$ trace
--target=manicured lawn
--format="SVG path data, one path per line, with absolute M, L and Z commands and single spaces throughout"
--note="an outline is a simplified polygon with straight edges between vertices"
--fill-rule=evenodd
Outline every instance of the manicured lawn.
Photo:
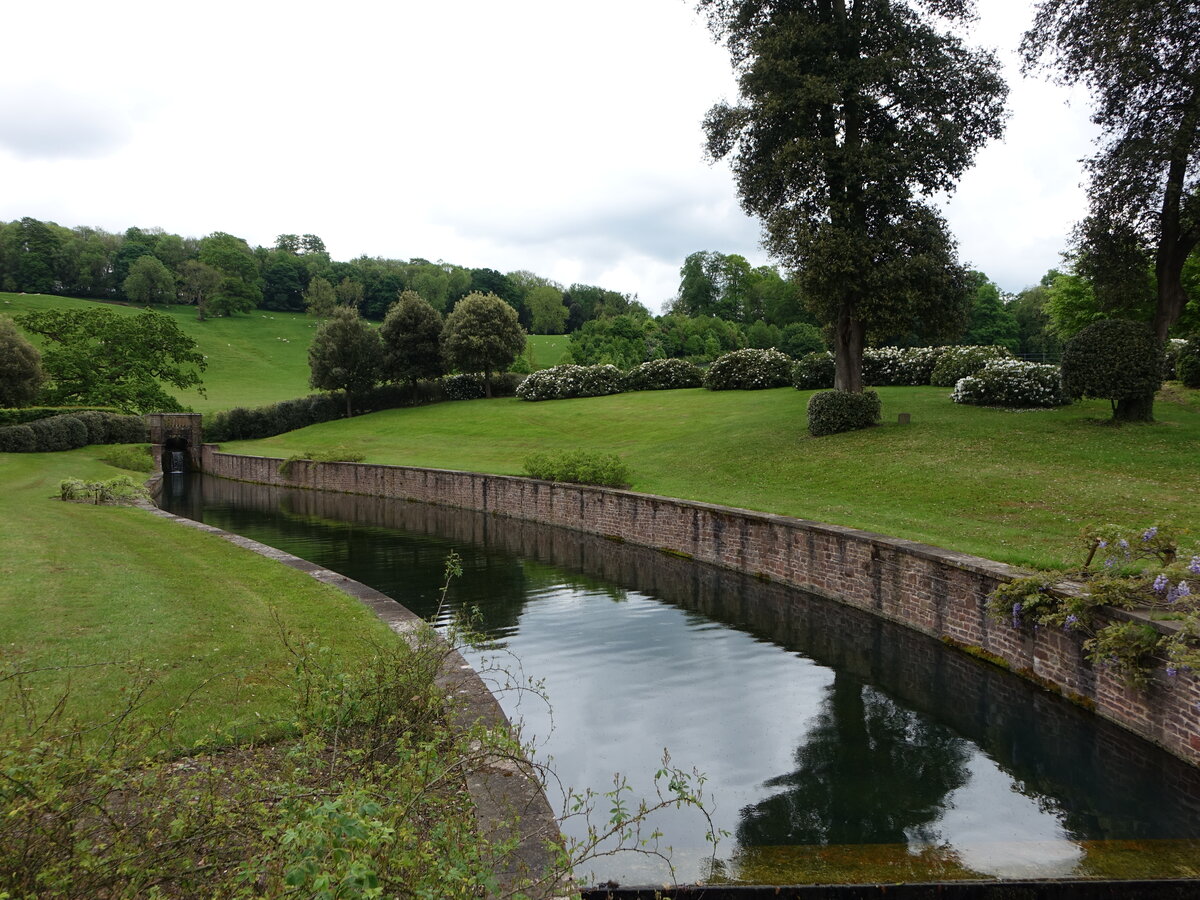
M 1140 525 L 1170 522 L 1200 537 L 1200 393 L 1175 390 L 1156 405 L 1157 424 L 1116 428 L 1103 423 L 1110 416 L 1107 402 L 1088 402 L 1059 410 L 1011 411 L 950 403 L 947 388 L 883 388 L 884 425 L 870 430 L 814 439 L 805 431 L 805 407 L 810 393 L 786 389 L 752 392 L 691 390 L 631 393 L 599 398 L 531 403 L 512 399 L 480 400 L 385 412 L 316 426 L 265 440 L 224 444 L 228 451 L 281 456 L 344 445 L 365 452 L 367 461 L 520 475 L 524 457 L 533 451 L 578 448 L 619 453 L 632 468 L 635 490 L 768 511 L 868 529 L 1022 565 L 1078 565 L 1077 534 L 1087 524 L 1113 522 Z M 899 412 L 911 413 L 911 425 L 895 424 Z
M 69 692 L 71 714 L 88 723 L 119 710 L 127 688 L 139 674 L 155 680 L 144 712 L 147 721 L 156 722 L 184 698 L 196 692 L 178 718 L 174 744 L 187 745 L 215 728 L 232 737 L 243 737 L 264 731 L 259 723 L 278 718 L 289 707 L 288 694 L 276 681 L 290 672 L 294 662 L 279 639 L 281 627 L 345 654 L 363 652 L 365 641 L 390 642 L 393 635 L 357 602 L 303 574 L 204 534 L 132 508 L 63 503 L 56 499 L 61 478 L 109 479 L 123 473 L 96 458 L 108 448 L 92 448 L 57 454 L 0 454 L 0 633 L 0 671 L 45 669 L 29 680 L 45 700 Z M 0 734 L 10 728 L 19 711 L 6 690 L 0 700 Z

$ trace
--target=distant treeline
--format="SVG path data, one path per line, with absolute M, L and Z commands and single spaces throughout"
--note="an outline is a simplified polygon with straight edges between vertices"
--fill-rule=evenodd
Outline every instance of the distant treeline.
M 592 285 L 574 284 L 567 288 L 527 270 L 505 274 L 491 268 L 473 268 L 416 258 L 406 260 L 363 256 L 347 262 L 332 260 L 320 236 L 282 234 L 273 247 L 251 246 L 243 239 L 220 231 L 202 238 L 185 237 L 158 229 L 132 227 L 119 235 L 88 226 L 67 227 L 27 217 L 0 225 L 0 290 L 156 304 L 179 303 L 200 306 L 201 317 L 260 309 L 304 312 L 315 297 L 321 303 L 331 288 L 336 302 L 354 304 L 366 318 L 381 319 L 402 290 L 414 290 L 440 311 L 448 312 L 459 299 L 471 292 L 494 293 L 515 307 L 525 328 L 555 333 L 574 330 L 590 319 L 643 310 L 634 296 Z M 553 301 L 542 321 L 536 321 L 537 305 L 527 302 L 536 291 L 536 299 Z

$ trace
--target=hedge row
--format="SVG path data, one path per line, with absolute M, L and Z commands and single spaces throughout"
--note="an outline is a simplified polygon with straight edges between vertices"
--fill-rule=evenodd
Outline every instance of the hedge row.
M 78 415 L 85 412 L 120 413 L 115 408 L 99 407 L 69 407 L 38 407 L 0 408 L 0 427 L 13 425 L 26 424 L 34 420 L 52 417 L 58 415 Z
M 204 440 L 214 443 L 263 438 L 345 417 L 345 395 L 334 393 L 320 393 L 255 408 L 235 408 L 204 417 Z M 478 399 L 485 396 L 484 377 L 477 375 L 456 375 L 429 381 L 418 381 L 415 386 L 407 384 L 386 384 L 354 395 L 352 400 L 355 413 L 365 413 L 448 401 Z M 511 372 L 492 377 L 492 395 L 498 397 L 513 396 L 523 377 Z
M 0 452 L 54 452 L 73 449 L 94 444 L 111 444 L 144 443 L 148 436 L 143 417 L 104 411 L 88 410 L 72 414 L 62 414 L 33 420 L 23 424 L 0 427 Z

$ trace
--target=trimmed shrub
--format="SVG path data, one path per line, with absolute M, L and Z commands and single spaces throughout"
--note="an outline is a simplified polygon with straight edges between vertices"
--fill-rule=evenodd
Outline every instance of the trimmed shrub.
M 1184 346 L 1179 350 L 1177 364 L 1177 376 L 1184 386 L 1191 388 L 1200 388 L 1200 336 L 1196 336 L 1187 341 Z
M 551 481 L 615 487 L 627 487 L 631 480 L 629 469 L 616 454 L 608 454 L 577 450 L 532 454 L 524 462 L 524 469 L 528 477 Z
M 1067 342 L 1062 355 L 1062 377 L 1064 389 L 1071 398 L 1089 397 L 1109 400 L 1115 404 L 1122 400 L 1132 400 L 1153 394 L 1161 384 L 1162 364 L 1162 346 L 1146 324 L 1118 319 L 1096 321 L 1082 330 Z
M 580 366 L 571 364 L 565 364 L 538 371 L 527 376 L 515 393 L 521 400 L 536 401 L 600 396 L 622 393 L 625 389 L 624 375 L 615 366 L 607 365 Z
M 784 353 L 771 349 L 745 349 L 729 352 L 718 357 L 704 374 L 703 386 L 710 390 L 749 390 L 773 388 L 785 386 L 791 382 L 793 361 Z
M 808 354 L 795 362 L 792 368 L 792 384 L 798 390 L 826 390 L 832 388 L 836 375 L 834 356 L 828 352 Z
M 106 442 L 117 444 L 145 443 L 149 438 L 148 429 L 144 419 L 138 415 L 130 415 L 114 413 L 105 413 L 108 436 Z
M 482 375 L 471 373 L 447 376 L 440 380 L 443 394 L 442 400 L 462 400 L 481 399 L 485 397 L 485 383 Z M 516 373 L 508 372 L 494 375 L 491 382 L 492 394 L 493 398 L 514 396 L 526 376 Z
M 634 391 L 674 389 L 700 387 L 703 380 L 701 370 L 695 364 L 683 359 L 674 358 L 648 361 L 635 367 L 625 375 L 626 390 Z
M 25 424 L 0 427 L 0 452 L 16 453 L 23 452 L 37 452 L 37 439 L 32 428 Z
M 1054 365 L 1002 359 L 989 362 L 977 375 L 960 379 L 951 396 L 954 402 L 973 405 L 1023 408 L 1063 406 L 1071 401 L 1062 390 L 1060 368 Z
M 34 433 L 38 452 L 55 452 L 79 448 L 88 445 L 88 430 L 84 423 L 73 416 L 61 415 L 34 421 L 28 426 Z
M 861 393 L 834 390 L 814 393 L 808 402 L 808 430 L 815 437 L 870 427 L 880 420 L 881 412 L 881 401 L 876 391 L 865 391 Z
M 974 345 L 970 346 L 953 346 L 943 347 L 931 372 L 928 383 L 935 386 L 952 387 L 962 378 L 978 374 L 989 361 L 997 359 L 1010 359 L 1014 356 L 1006 347 Z
M 82 407 L 66 406 L 64 407 L 31 407 L 7 409 L 0 408 L 0 426 L 26 424 L 35 420 L 64 414 L 78 416 L 85 412 L 98 412 L 108 414 L 118 414 L 117 410 L 113 408 L 97 407 Z

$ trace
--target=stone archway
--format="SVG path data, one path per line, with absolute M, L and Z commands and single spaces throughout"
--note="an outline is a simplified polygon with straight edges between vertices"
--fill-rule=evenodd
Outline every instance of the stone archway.
M 156 470 L 165 473 L 199 471 L 201 467 L 202 415 L 192 413 L 155 413 L 145 415 Z

